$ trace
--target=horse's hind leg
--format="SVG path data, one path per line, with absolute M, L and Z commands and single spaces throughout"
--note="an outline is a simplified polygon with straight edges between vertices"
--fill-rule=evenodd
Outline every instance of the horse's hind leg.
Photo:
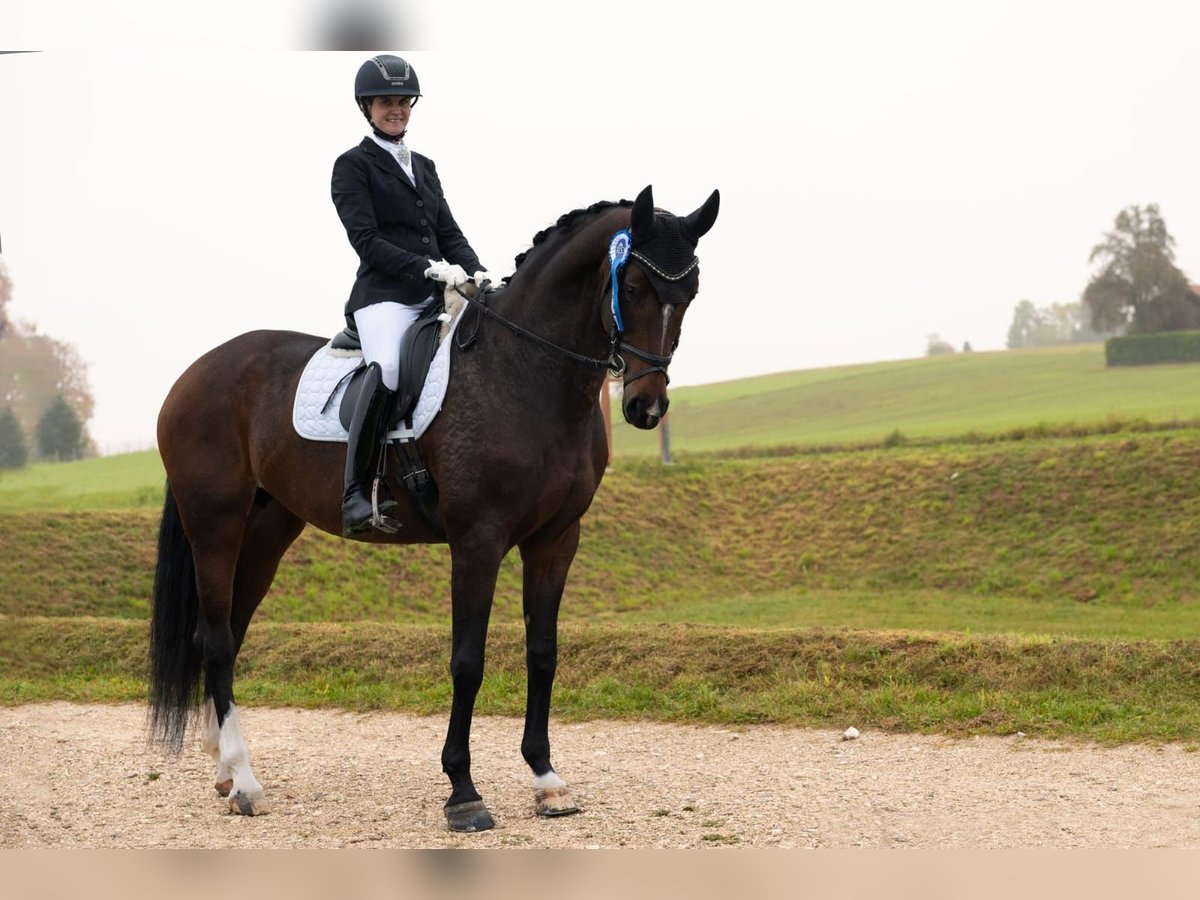
M 265 506 L 253 508 L 245 527 L 233 583 L 230 617 L 234 661 L 243 642 L 251 617 L 271 585 L 282 556 L 304 527 L 304 522 L 273 500 L 268 499 Z M 229 708 L 233 714 L 222 720 L 217 708 L 217 694 L 209 690 L 206 700 L 201 733 L 202 748 L 213 758 L 217 766 L 216 790 L 222 796 L 231 796 L 230 807 L 233 812 L 252 815 L 269 812 L 269 803 L 249 766 L 249 759 L 232 700 L 232 665 L 230 671 Z
M 202 651 L 206 698 L 201 735 L 202 748 L 218 758 L 218 782 L 229 781 L 231 794 L 239 798 L 238 811 L 253 814 L 269 811 L 265 796 L 251 769 L 233 695 L 233 669 L 237 645 L 232 628 L 233 587 L 252 494 L 241 509 L 229 507 L 217 511 L 210 505 L 202 519 L 197 514 L 186 526 L 192 543 L 200 610 L 195 639 Z
M 565 782 L 556 773 L 551 765 L 548 725 L 551 696 L 557 661 L 557 618 L 568 571 L 578 546 L 579 525 L 577 520 L 554 539 L 533 539 L 519 545 L 523 561 L 523 599 L 526 630 L 528 684 L 526 723 L 521 748 L 523 756 L 532 770 L 536 813 L 541 816 L 557 816 L 568 815 L 579 811 Z

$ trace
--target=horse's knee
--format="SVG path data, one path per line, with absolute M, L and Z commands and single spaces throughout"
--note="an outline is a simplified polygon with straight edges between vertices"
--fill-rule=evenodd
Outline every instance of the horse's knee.
M 455 655 L 451 660 L 450 673 L 455 689 L 477 690 L 482 683 L 484 668 L 483 653 L 464 653 Z
M 552 641 L 530 641 L 527 648 L 527 670 L 530 681 L 552 681 L 556 673 L 557 653 L 556 643 Z

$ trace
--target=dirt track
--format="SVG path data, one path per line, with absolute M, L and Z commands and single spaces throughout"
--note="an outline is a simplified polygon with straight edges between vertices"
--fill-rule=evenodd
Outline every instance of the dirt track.
M 761 727 L 737 729 L 609 722 L 551 725 L 556 764 L 585 812 L 568 818 L 544 821 L 533 816 L 528 772 L 518 752 L 522 723 L 513 719 L 477 718 L 472 738 L 475 779 L 498 822 L 496 830 L 476 835 L 449 834 L 440 808 L 448 789 L 439 762 L 445 720 L 398 715 L 250 708 L 242 714 L 256 772 L 276 807 L 271 815 L 252 819 L 229 815 L 213 789 L 209 760 L 193 743 L 177 761 L 144 746 L 144 710 L 138 706 L 75 706 L 57 703 L 0 709 L 0 847 L 858 847 L 1200 847 L 1200 756 L 1177 746 L 1107 748 L 1013 737 L 958 740 L 868 732 L 848 743 L 836 732 Z

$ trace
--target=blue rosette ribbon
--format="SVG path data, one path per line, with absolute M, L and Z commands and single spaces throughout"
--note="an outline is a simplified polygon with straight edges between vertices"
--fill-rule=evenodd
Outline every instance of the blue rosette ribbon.
M 611 239 L 609 249 L 609 255 L 611 267 L 611 292 L 612 310 L 617 331 L 622 333 L 624 329 L 619 303 L 618 293 L 619 273 L 630 254 L 632 238 L 630 229 L 623 229 L 616 232 Z

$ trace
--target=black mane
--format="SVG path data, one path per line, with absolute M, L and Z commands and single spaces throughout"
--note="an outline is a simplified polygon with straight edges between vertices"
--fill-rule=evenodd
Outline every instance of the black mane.
M 583 217 L 615 207 L 632 207 L 632 201 L 622 199 L 618 201 L 599 201 L 586 208 L 576 209 L 561 216 L 554 225 L 548 227 L 537 233 L 532 240 L 531 248 L 522 252 L 515 257 L 514 270 L 519 267 L 531 251 L 546 240 L 552 233 L 565 228 L 573 224 Z

